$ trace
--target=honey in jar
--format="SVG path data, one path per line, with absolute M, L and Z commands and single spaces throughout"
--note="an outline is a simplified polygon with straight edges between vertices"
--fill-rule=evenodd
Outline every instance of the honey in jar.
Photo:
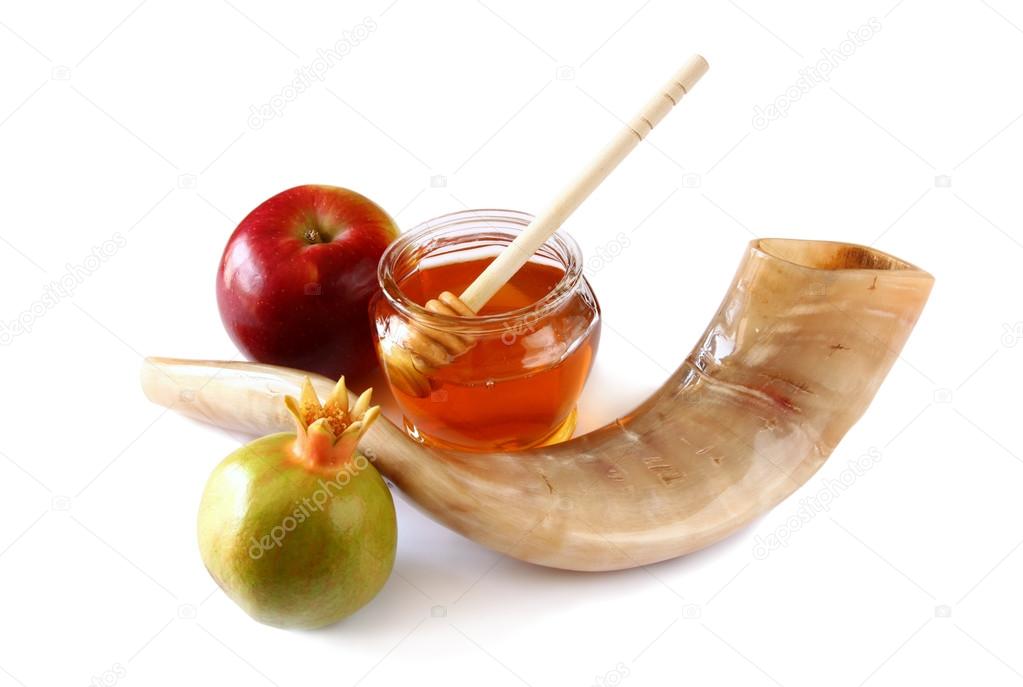
M 455 213 L 427 223 L 402 236 L 383 256 L 379 270 L 382 292 L 372 307 L 374 331 L 385 373 L 389 375 L 386 352 L 392 346 L 405 346 L 410 326 L 458 334 L 472 343 L 446 365 L 425 370 L 430 392 L 419 395 L 392 381 L 391 389 L 404 417 L 407 432 L 427 444 L 477 451 L 522 449 L 569 437 L 575 425 L 575 406 L 593 363 L 599 339 L 600 323 L 599 307 L 582 273 L 578 246 L 568 237 L 556 233 L 474 317 L 441 316 L 426 310 L 424 304 L 444 291 L 460 294 L 530 221 L 530 215 L 507 211 L 485 210 Z

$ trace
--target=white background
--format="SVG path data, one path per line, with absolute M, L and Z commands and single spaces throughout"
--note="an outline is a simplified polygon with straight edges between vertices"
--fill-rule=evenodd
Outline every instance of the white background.
M 0 322 L 27 321 L 32 331 L 5 337 L 0 354 L 4 420 L 0 443 L 0 685 L 170 684 L 378 685 L 406 683 L 513 685 L 667 684 L 1018 684 L 1022 683 L 1023 473 L 1019 383 L 1023 362 L 1021 155 L 1023 143 L 1023 9 L 1008 0 L 753 3 L 632 0 L 622 3 L 386 0 L 309 3 L 129 0 L 103 3 L 4 3 L 0 12 Z M 218 590 L 201 565 L 193 530 L 206 475 L 240 440 L 146 403 L 137 384 L 141 355 L 234 358 L 214 303 L 214 273 L 223 244 L 240 217 L 265 198 L 297 183 L 351 186 L 381 203 L 405 227 L 464 206 L 536 210 L 689 53 L 700 51 L 713 66 L 700 85 L 566 225 L 590 258 L 624 231 L 630 246 L 591 278 L 607 318 L 599 358 L 581 407 L 586 429 L 611 420 L 647 395 L 682 360 L 716 306 L 749 239 L 769 235 L 837 239 L 875 245 L 934 272 L 938 283 L 923 317 L 875 402 L 820 472 L 789 500 L 727 541 L 681 560 L 614 574 L 572 574 L 506 560 L 436 525 L 398 499 L 400 542 L 395 572 L 379 596 L 353 618 L 323 631 L 285 632 L 254 623 Z M 249 115 L 368 16 L 377 27 L 363 43 L 257 129 Z M 765 107 L 872 16 L 881 28 L 766 128 L 753 127 L 755 107 Z M 126 243 L 55 303 L 39 306 L 46 287 L 118 233 Z M 804 524 L 798 510 L 871 450 L 877 462 Z M 757 544 L 773 533 L 788 536 L 787 545 L 759 557 Z

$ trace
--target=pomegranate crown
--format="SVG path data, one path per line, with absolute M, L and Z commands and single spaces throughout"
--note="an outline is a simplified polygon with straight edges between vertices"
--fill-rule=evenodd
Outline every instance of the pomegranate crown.
M 298 458 L 316 465 L 324 467 L 341 465 L 353 456 L 359 439 L 380 414 L 379 406 L 370 406 L 372 389 L 368 389 L 361 394 L 353 405 L 349 406 L 349 397 L 344 377 L 340 378 L 331 393 L 322 405 L 308 377 L 306 377 L 301 392 L 300 400 L 290 396 L 285 396 L 285 405 L 295 421 L 296 431 L 295 453 Z

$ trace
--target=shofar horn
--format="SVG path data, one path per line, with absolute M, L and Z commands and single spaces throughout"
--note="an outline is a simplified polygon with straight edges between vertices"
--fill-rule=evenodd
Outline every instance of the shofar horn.
M 630 415 L 569 442 L 515 453 L 476 454 L 436 450 L 417 444 L 392 423 L 380 420 L 364 436 L 361 446 L 381 472 L 430 515 L 474 541 L 515 558 L 557 568 L 594 571 L 630 568 L 683 555 L 718 541 L 783 500 L 817 471 L 842 437 L 865 410 L 901 350 L 926 301 L 934 279 L 929 274 L 901 260 L 866 247 L 831 242 L 766 239 L 751 242 L 722 305 L 692 353 L 664 385 Z M 290 420 L 281 396 L 297 394 L 305 373 L 266 365 L 152 359 L 143 367 L 142 385 L 152 401 L 223 427 L 254 433 L 285 430 Z M 333 382 L 309 374 L 320 394 L 328 393 Z

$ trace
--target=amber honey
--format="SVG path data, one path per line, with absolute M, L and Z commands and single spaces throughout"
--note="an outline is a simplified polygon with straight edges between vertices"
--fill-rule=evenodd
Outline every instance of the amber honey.
M 460 294 L 528 221 L 529 215 L 511 212 L 512 218 L 492 216 L 480 234 L 476 221 L 437 241 L 437 226 L 429 227 L 422 250 L 414 250 L 415 237 L 402 237 L 414 247 L 402 258 L 386 253 L 381 265 L 384 296 L 375 303 L 373 315 L 379 348 L 401 344 L 409 325 L 450 331 L 465 337 L 472 344 L 447 364 L 427 371 L 430 393 L 417 396 L 392 383 L 391 390 L 404 415 L 408 434 L 429 444 L 477 451 L 522 449 L 568 437 L 575 425 L 575 406 L 592 365 L 599 340 L 599 308 L 581 272 L 577 246 L 564 236 L 542 249 L 494 296 L 475 318 L 433 318 L 421 306 L 444 291 Z M 391 260 L 391 271 L 384 271 L 384 262 Z

